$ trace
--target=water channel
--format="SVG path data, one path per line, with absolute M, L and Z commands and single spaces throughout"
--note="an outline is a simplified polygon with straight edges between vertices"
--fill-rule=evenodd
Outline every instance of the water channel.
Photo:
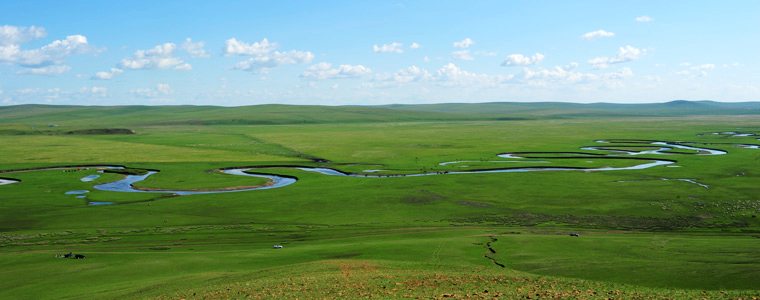
M 614 154 L 600 154 L 577 152 L 518 152 L 497 154 L 500 158 L 518 159 L 514 161 L 463 161 L 441 162 L 440 166 L 466 163 L 483 162 L 506 163 L 548 163 L 550 159 L 624 159 L 644 162 L 633 166 L 622 167 L 581 168 L 575 167 L 517 167 L 496 169 L 428 172 L 400 175 L 358 174 L 351 174 L 328 168 L 293 166 L 276 166 L 280 168 L 290 168 L 332 176 L 361 177 L 373 178 L 388 177 L 406 177 L 482 173 L 502 173 L 548 171 L 582 171 L 587 172 L 633 170 L 640 170 L 660 166 L 675 164 L 675 160 L 634 157 L 623 157 L 619 155 L 685 155 L 681 153 L 666 152 L 675 149 L 694 151 L 694 155 L 725 155 L 727 151 L 699 147 L 695 147 L 696 143 L 631 140 L 598 140 L 597 143 L 611 144 L 608 146 L 598 146 L 582 147 L 581 150 L 610 152 Z M 256 173 L 251 170 L 271 168 L 275 166 L 261 166 L 260 167 L 238 168 L 225 169 L 220 171 L 232 175 L 262 177 L 271 180 L 270 184 L 257 187 L 229 190 L 198 191 L 178 190 L 143 190 L 134 188 L 133 184 L 144 180 L 158 171 L 150 171 L 144 175 L 129 175 L 124 179 L 117 181 L 93 186 L 96 190 L 119 192 L 170 193 L 178 195 L 212 194 L 280 188 L 293 184 L 298 180 L 294 177 Z M 758 149 L 760 146 L 747 144 L 719 144 L 723 145 L 733 145 L 746 148 Z M 689 182 L 708 188 L 707 186 L 688 179 L 666 179 L 662 180 L 677 180 Z M 0 179 L 0 185 L 13 183 L 19 181 L 11 179 Z M 91 175 L 80 179 L 84 181 L 92 181 L 99 175 Z M 89 205 L 104 205 L 115 204 L 111 202 L 90 202 Z M 635 146 L 620 145 L 616 147 L 627 149 L 615 149 L 612 144 L 640 144 Z M 65 194 L 83 194 L 89 191 L 70 191 Z M 643 149 L 640 151 L 633 151 L 638 147 Z M 121 168 L 112 166 L 103 166 L 111 168 Z

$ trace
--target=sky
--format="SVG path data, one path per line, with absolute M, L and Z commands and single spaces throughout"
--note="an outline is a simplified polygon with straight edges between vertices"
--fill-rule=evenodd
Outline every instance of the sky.
M 0 105 L 39 104 L 68 105 L 193 105 L 237 106 L 267 104 L 329 105 L 362 105 L 496 102 L 657 103 L 675 100 L 710 100 L 728 102 L 760 101 L 760 1 L 321 1 L 22 1 L 0 0 Z

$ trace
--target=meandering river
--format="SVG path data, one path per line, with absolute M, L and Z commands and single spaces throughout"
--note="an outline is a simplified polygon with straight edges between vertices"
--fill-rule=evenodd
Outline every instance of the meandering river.
M 144 180 L 158 171 L 150 171 L 144 175 L 129 175 L 124 179 L 108 183 L 92 186 L 97 190 L 117 192 L 168 193 L 183 195 L 222 193 L 270 189 L 285 187 L 298 181 L 295 177 L 256 173 L 251 170 L 270 168 L 291 168 L 333 176 L 362 177 L 371 178 L 428 176 L 458 174 L 487 173 L 501 173 L 547 171 L 581 171 L 588 172 L 634 170 L 640 170 L 664 165 L 675 164 L 675 160 L 622 156 L 657 155 L 686 155 L 682 153 L 666 152 L 676 149 L 694 151 L 694 155 L 726 155 L 726 151 L 693 146 L 694 145 L 711 145 L 694 143 L 633 140 L 598 140 L 597 143 L 610 144 L 603 146 L 593 146 L 579 148 L 586 151 L 610 152 L 613 154 L 601 154 L 577 152 L 515 152 L 498 154 L 500 158 L 517 159 L 510 161 L 486 161 L 496 163 L 547 163 L 551 160 L 558 159 L 623 159 L 637 161 L 642 163 L 626 167 L 581 168 L 575 167 L 518 167 L 477 170 L 425 172 L 413 174 L 397 175 L 351 174 L 328 168 L 296 166 L 266 166 L 224 169 L 223 172 L 234 175 L 260 177 L 269 179 L 271 184 L 250 188 L 204 191 L 172 190 L 143 190 L 135 188 L 133 184 Z M 440 163 L 441 166 L 466 163 L 485 162 L 483 161 L 453 161 Z M 719 144 L 723 145 L 733 145 L 746 148 L 759 149 L 760 145 L 744 144 Z M 19 181 L 11 179 L 0 179 L 0 185 L 13 183 Z M 90 181 L 96 179 L 97 175 L 83 177 L 81 181 Z M 95 202 L 96 205 L 113 204 L 110 202 Z M 624 149 L 617 149 L 611 144 L 623 144 L 616 147 Z M 643 149 L 640 151 L 634 151 L 638 147 Z M 88 191 L 74 191 L 80 193 L 85 193 Z M 537 160 L 520 160 L 522 159 L 539 159 Z M 688 181 L 688 179 L 678 179 L 677 180 Z M 113 168 L 115 166 L 104 166 Z

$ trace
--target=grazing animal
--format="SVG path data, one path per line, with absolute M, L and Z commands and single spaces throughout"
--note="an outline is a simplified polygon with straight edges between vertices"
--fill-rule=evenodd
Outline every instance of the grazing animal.
M 76 254 L 74 258 L 77 259 L 84 259 L 85 257 L 85 255 L 77 254 Z
M 577 233 L 570 233 L 570 236 L 577 237 L 579 237 L 579 234 Z
M 66 258 L 70 258 L 72 255 L 71 251 L 70 253 L 64 255 L 63 257 Z

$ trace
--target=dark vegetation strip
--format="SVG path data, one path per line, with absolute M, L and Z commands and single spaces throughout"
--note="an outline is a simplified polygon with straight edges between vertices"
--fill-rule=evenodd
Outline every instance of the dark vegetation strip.
M 127 175 L 144 175 L 148 173 L 149 171 L 160 172 L 157 170 L 139 169 L 129 168 L 125 168 L 123 169 L 106 169 L 102 171 L 105 173 L 113 173 Z
M 666 231 L 681 230 L 691 228 L 708 228 L 712 229 L 735 228 L 745 228 L 751 225 L 745 221 L 735 221 L 731 223 L 720 223 L 708 222 L 696 216 L 678 216 L 671 218 L 636 216 L 597 216 L 561 215 L 554 215 L 539 213 L 514 213 L 513 215 L 491 216 L 479 216 L 463 218 L 447 219 L 443 220 L 459 224 L 480 224 L 514 226 L 536 226 L 541 224 L 552 223 L 563 224 L 578 228 L 658 231 Z
M 84 167 L 86 168 L 93 167 L 91 168 L 103 167 L 107 168 L 111 167 L 116 168 L 127 168 L 122 165 L 115 165 L 93 164 L 79 164 L 77 165 L 68 165 L 58 166 L 42 167 L 30 168 L 14 169 L 0 170 L 0 174 L 1 173 L 24 172 L 29 171 L 54 170 L 59 169 L 76 168 L 80 168 Z M 157 170 L 149 170 L 152 171 L 159 171 Z

